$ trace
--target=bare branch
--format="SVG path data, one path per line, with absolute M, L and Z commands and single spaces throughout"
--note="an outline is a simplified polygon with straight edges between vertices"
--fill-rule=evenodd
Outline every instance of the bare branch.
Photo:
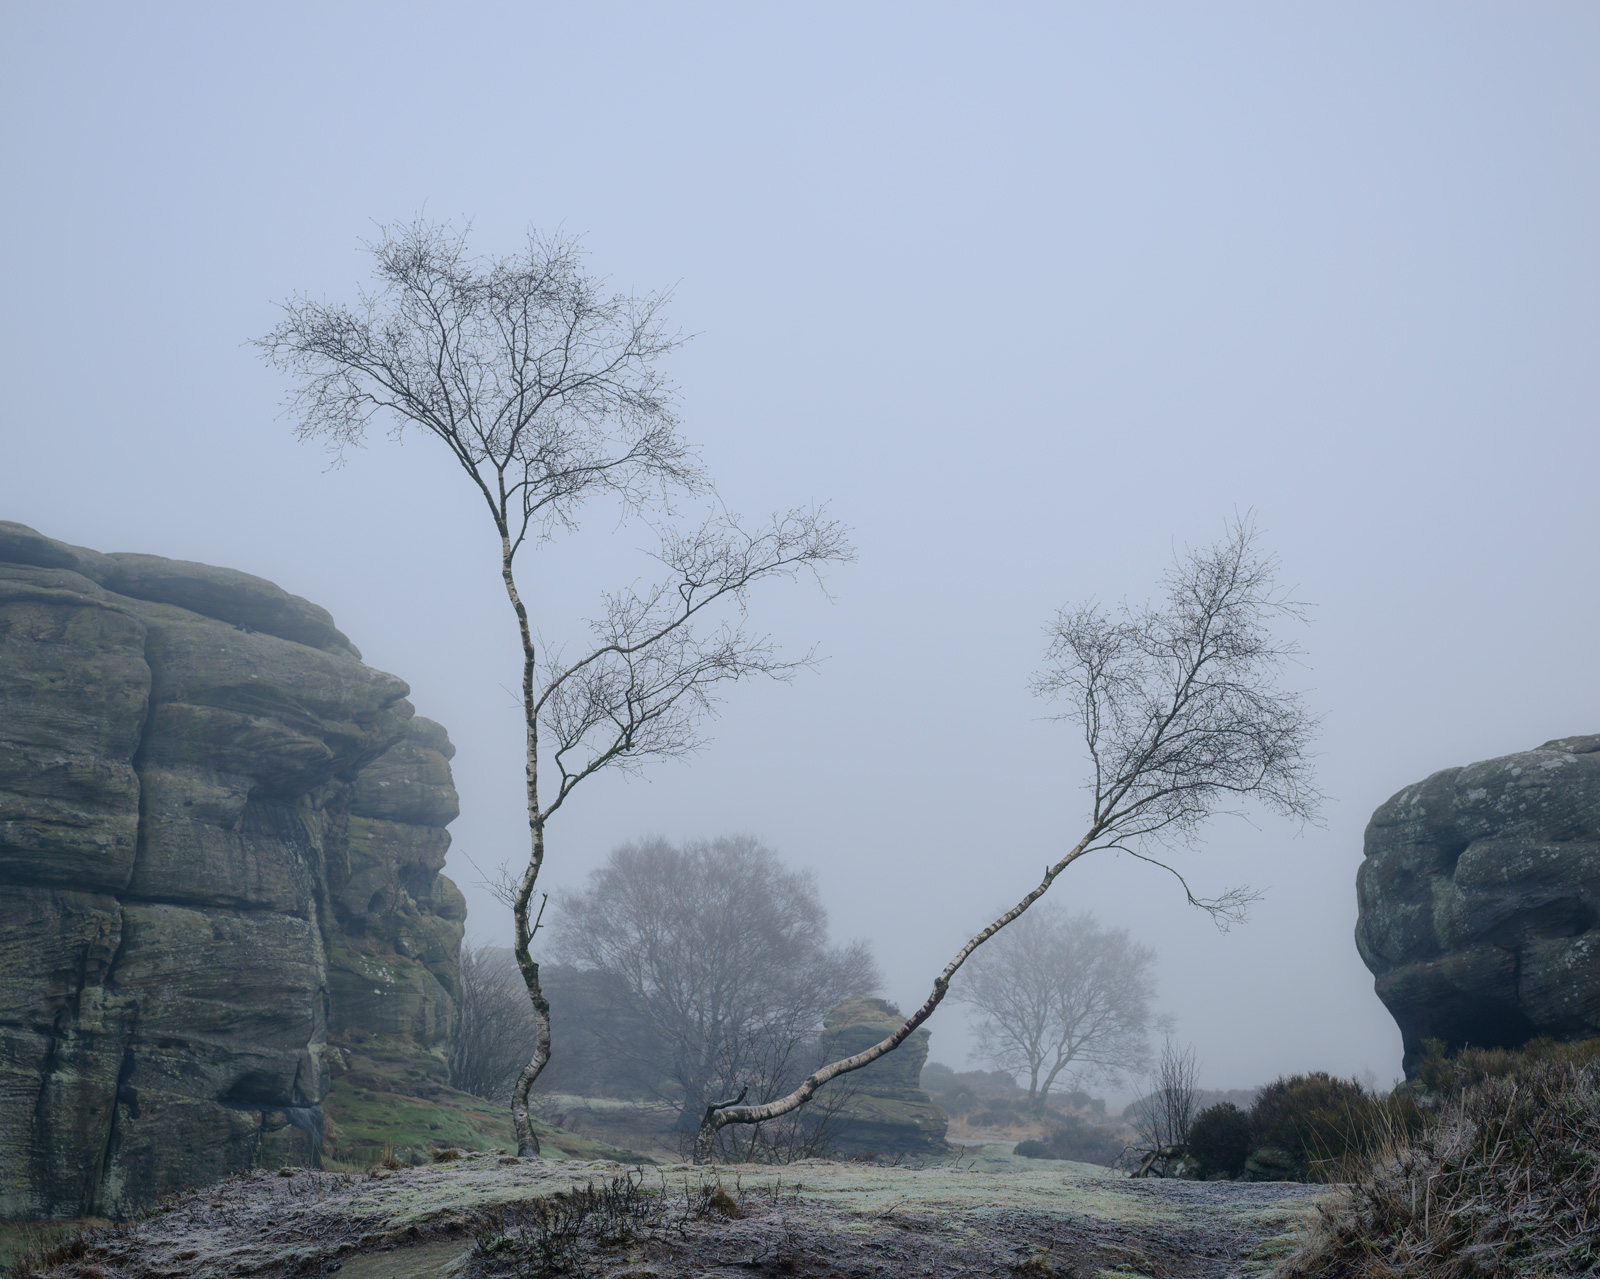
M 1166 575 L 1166 607 L 1124 605 L 1111 614 L 1092 604 L 1061 610 L 1052 626 L 1046 669 L 1033 679 L 1034 692 L 1066 707 L 1057 717 L 1075 723 L 1083 737 L 1089 764 L 1090 811 L 1084 835 L 1023 900 L 971 939 L 939 976 L 928 999 L 901 1027 L 872 1048 L 812 1073 L 791 1095 L 771 1103 L 706 1112 L 696 1158 L 708 1158 L 717 1130 L 728 1123 L 764 1122 L 804 1104 L 825 1082 L 866 1065 L 895 1048 L 936 1010 L 957 971 L 976 950 L 1029 909 L 1073 861 L 1091 852 L 1118 848 L 1177 873 L 1150 849 L 1190 845 L 1207 819 L 1253 802 L 1302 823 L 1316 821 L 1320 797 L 1315 787 L 1309 746 L 1318 722 L 1298 694 L 1279 685 L 1282 669 L 1301 655 L 1298 646 L 1275 635 L 1273 625 L 1304 619 L 1308 608 L 1277 585 L 1278 561 L 1258 550 L 1258 534 L 1247 518 L 1234 520 L 1216 545 L 1179 557 Z M 1255 894 L 1237 888 L 1210 899 L 1197 897 L 1180 875 L 1187 898 L 1224 927 L 1241 917 Z

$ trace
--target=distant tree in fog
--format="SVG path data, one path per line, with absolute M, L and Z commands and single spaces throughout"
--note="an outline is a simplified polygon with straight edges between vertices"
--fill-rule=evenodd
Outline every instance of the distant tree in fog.
M 1064 1072 L 1069 1080 L 1093 1077 L 1117 1079 L 1123 1072 L 1141 1070 L 1148 1058 L 1156 952 L 1133 941 L 1126 929 L 1101 928 L 1092 914 L 1067 915 L 1057 902 L 1045 902 L 1021 917 L 970 958 L 950 996 L 975 1010 L 979 1058 L 1027 1077 L 1029 1106 L 1041 1112 L 1053 1085 Z
M 642 1074 L 651 1072 L 682 1107 L 682 1126 L 693 1132 L 709 1100 L 743 1088 L 764 1100 L 789 1089 L 818 1062 L 813 1054 L 824 1013 L 848 997 L 875 992 L 882 980 L 865 944 L 831 945 L 825 911 L 812 876 L 786 867 L 775 852 L 750 836 L 733 836 L 676 846 L 660 838 L 623 844 L 591 875 L 585 889 L 557 898 L 551 951 L 565 963 L 613 977 L 610 988 L 630 1020 L 650 1027 L 661 1046 L 660 1056 L 635 1063 Z M 614 1044 L 620 1056 L 638 1055 L 638 1042 Z
M 539 1032 L 510 1102 L 520 1155 L 538 1155 L 538 1142 L 528 1117 L 528 1092 L 551 1056 L 549 1005 L 529 945 L 540 924 L 530 910 L 546 853 L 546 825 L 577 785 L 598 771 L 688 754 L 723 685 L 753 676 L 788 679 L 810 659 L 783 660 L 768 637 L 745 629 L 742 619 L 749 589 L 763 579 L 792 576 L 853 557 L 843 529 L 814 509 L 796 509 L 754 528 L 725 513 L 689 529 L 670 524 L 673 496 L 710 489 L 679 429 L 675 391 L 656 365 L 682 341 L 665 323 L 666 294 L 606 294 L 604 282 L 588 274 L 576 239 L 532 233 L 520 255 L 489 259 L 468 255 L 466 231 L 421 221 L 381 228 L 370 252 L 377 287 L 349 306 L 300 295 L 282 305 L 283 321 L 255 345 L 297 384 L 287 406 L 302 439 L 322 438 L 338 459 L 364 442 L 372 420 L 384 419 L 397 440 L 411 427 L 437 440 L 483 501 L 497 536 L 500 573 L 521 642 L 529 852 L 525 867 L 501 885 L 515 922 L 515 954 Z M 586 643 L 570 654 L 536 639 L 547 617 L 537 590 L 524 599 L 513 571 L 519 551 L 575 529 L 591 500 L 662 525 L 658 580 L 605 594 Z
M 1034 692 L 1065 707 L 1060 716 L 1082 732 L 1089 768 L 1089 813 L 1081 836 L 1019 903 L 968 940 L 935 981 L 929 998 L 896 1031 L 866 1051 L 814 1070 L 792 1093 L 764 1104 L 745 1104 L 740 1096 L 708 1104 L 696 1146 L 696 1159 L 710 1159 L 720 1128 L 730 1123 L 765 1123 L 806 1103 L 821 1086 L 892 1051 L 931 1016 L 950 990 L 951 980 L 977 949 L 1024 914 L 1072 863 L 1092 852 L 1116 849 L 1174 874 L 1190 902 L 1224 926 L 1240 918 L 1256 895 L 1241 887 L 1210 899 L 1195 896 L 1169 854 L 1193 842 L 1206 819 L 1248 799 L 1301 822 L 1314 819 L 1319 803 L 1308 748 L 1317 723 L 1296 693 L 1278 686 L 1280 672 L 1301 650 L 1272 632 L 1273 622 L 1303 619 L 1304 608 L 1277 584 L 1278 561 L 1260 551 L 1256 532 L 1246 520 L 1236 520 L 1218 544 L 1179 557 L 1166 576 L 1166 607 L 1124 605 L 1110 612 L 1093 603 L 1061 610 L 1051 626 L 1046 670 L 1034 679 Z
M 565 965 L 541 965 L 541 979 L 553 1002 L 552 1025 L 563 1046 L 539 1079 L 541 1089 L 586 1095 L 653 1096 L 664 1048 L 649 1026 L 631 1017 L 609 974 L 580 971 Z M 461 954 L 462 994 L 459 1035 L 451 1061 L 452 1085 L 493 1102 L 506 1103 L 538 1039 L 538 1027 L 511 948 L 483 944 L 464 947 Z
M 495 1103 L 507 1103 L 517 1078 L 533 1051 L 537 1038 L 536 1024 L 521 976 L 509 949 L 484 945 L 463 945 L 460 955 L 461 998 L 458 1037 L 450 1062 L 452 1086 Z

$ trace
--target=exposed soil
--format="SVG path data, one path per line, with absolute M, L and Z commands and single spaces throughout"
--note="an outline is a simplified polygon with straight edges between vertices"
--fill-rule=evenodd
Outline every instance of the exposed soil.
M 37 1272 L 57 1279 L 176 1279 L 180 1277 L 340 1275 L 340 1279 L 528 1279 L 557 1272 L 602 1279 L 687 1279 L 691 1276 L 782 1276 L 791 1279 L 892 1275 L 952 1277 L 1006 1275 L 1173 1279 L 1263 1274 L 1287 1252 L 1326 1186 L 1135 1181 L 1090 1165 L 1015 1159 L 1000 1146 L 946 1164 L 922 1169 L 811 1161 L 785 1166 L 662 1167 L 633 1170 L 612 1162 L 526 1161 L 483 1154 L 440 1165 L 366 1174 L 257 1172 L 187 1196 L 142 1222 L 90 1232 L 71 1246 L 76 1255 Z M 564 1244 L 552 1237 L 550 1208 L 585 1202 L 584 1187 L 630 1186 L 628 1213 L 593 1217 Z

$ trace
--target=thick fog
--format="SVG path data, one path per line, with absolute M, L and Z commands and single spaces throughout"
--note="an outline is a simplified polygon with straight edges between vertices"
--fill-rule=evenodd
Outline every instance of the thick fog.
M 815 588 L 776 586 L 755 597 L 755 624 L 827 661 L 791 686 L 737 687 L 695 759 L 586 783 L 552 823 L 548 883 L 573 886 L 620 840 L 752 831 L 816 874 L 839 935 L 871 939 L 894 1000 L 914 1007 L 952 951 L 1078 836 L 1084 817 L 1081 745 L 1027 690 L 1058 605 L 1151 594 L 1176 548 L 1213 541 L 1234 512 L 1252 511 L 1313 614 L 1297 679 L 1326 720 L 1318 744 L 1325 826 L 1219 822 L 1181 863 L 1200 891 L 1247 883 L 1267 891 L 1248 924 L 1223 937 L 1160 871 L 1110 854 L 1073 867 L 1053 891 L 1159 949 L 1160 997 L 1210 1087 L 1246 1087 L 1293 1069 L 1396 1076 L 1401 1042 L 1351 941 L 1363 827 L 1376 804 L 1434 770 L 1600 729 L 1600 433 L 1600 10 L 1587 3 L 1339 5 L 888 6 L 170 5 L 11 6 L 3 20 L 6 286 L 0 514 L 76 544 L 214 562 L 260 574 L 327 607 L 372 663 L 409 681 L 418 710 L 449 727 L 462 806 L 448 871 L 468 893 L 470 937 L 505 939 L 509 921 L 475 871 L 524 854 L 517 651 L 487 514 L 433 440 L 375 441 L 339 471 L 277 416 L 286 385 L 249 347 L 292 292 L 353 297 L 375 221 L 470 217 L 477 249 L 514 251 L 528 225 L 584 234 L 594 268 L 625 288 L 677 287 L 672 316 L 694 339 L 670 361 L 686 425 L 729 508 L 754 517 L 816 499 L 853 527 L 860 559 Z M 628 579 L 647 534 L 604 513 L 522 562 L 523 588 L 549 637 L 576 636 L 603 588 Z M 931 1055 L 961 1068 L 969 1045 L 960 1008 L 937 1013 Z

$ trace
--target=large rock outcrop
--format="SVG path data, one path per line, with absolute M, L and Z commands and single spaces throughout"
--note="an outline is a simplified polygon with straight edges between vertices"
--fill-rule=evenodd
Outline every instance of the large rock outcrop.
M 830 1086 L 835 1096 L 821 1095 L 814 1103 L 820 1120 L 828 1125 L 828 1144 L 845 1155 L 936 1157 L 950 1153 L 945 1139 L 948 1117 L 920 1087 L 920 1077 L 928 1055 L 929 1031 L 917 1030 L 895 1050 Z M 837 1006 L 826 1015 L 821 1040 L 823 1056 L 830 1062 L 854 1055 L 883 1040 L 903 1023 L 903 1016 L 889 1001 L 859 996 Z
M 1600 1035 L 1600 739 L 1600 735 L 1559 739 L 1527 752 L 1440 772 L 1400 792 L 1375 812 L 1366 831 L 1365 858 L 1358 874 L 1357 945 L 1375 979 L 1375 989 L 1403 1031 L 1407 1073 L 1416 1071 L 1426 1039 L 1437 1038 L 1449 1046 L 1516 1046 L 1539 1034 L 1569 1039 Z
M 169 1192 L 265 1162 L 314 1162 L 321 1141 L 331 1031 L 357 1026 L 443 1058 L 453 1027 L 465 902 L 441 870 L 457 805 L 444 729 L 414 715 L 403 681 L 367 667 L 324 610 L 246 573 L 141 555 L 104 555 L 50 540 L 23 526 L 0 521 L 0 1218 L 131 1214 Z

